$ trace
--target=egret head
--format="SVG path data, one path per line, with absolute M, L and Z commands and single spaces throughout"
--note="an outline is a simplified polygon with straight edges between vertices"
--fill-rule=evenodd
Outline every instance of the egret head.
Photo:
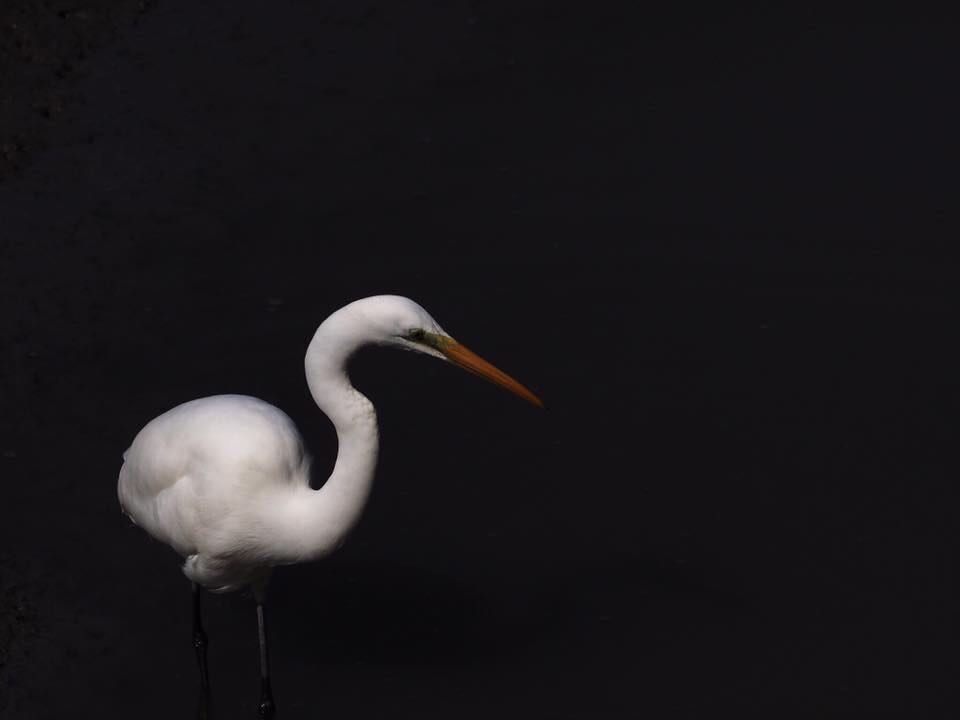
M 352 318 L 354 329 L 363 335 L 362 342 L 387 345 L 429 355 L 450 362 L 483 378 L 513 393 L 539 407 L 543 406 L 538 397 L 514 379 L 478 356 L 445 332 L 423 307 L 406 297 L 391 295 L 380 295 L 359 300 L 342 309 Z

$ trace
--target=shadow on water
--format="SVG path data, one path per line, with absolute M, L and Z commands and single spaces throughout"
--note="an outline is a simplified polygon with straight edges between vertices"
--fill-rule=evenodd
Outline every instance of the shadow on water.
M 268 606 L 273 616 L 271 643 L 274 677 L 283 679 L 276 717 L 299 713 L 319 702 L 328 708 L 348 704 L 359 688 L 376 688 L 389 698 L 399 683 L 414 693 L 429 693 L 430 683 L 445 682 L 447 670 L 462 668 L 469 678 L 523 674 L 544 686 L 566 685 L 603 667 L 602 677 L 617 678 L 637 667 L 663 673 L 662 667 L 685 668 L 692 661 L 671 649 L 678 643 L 685 648 L 703 640 L 711 648 L 726 647 L 743 608 L 691 563 L 678 563 L 654 554 L 599 551 L 580 558 L 537 566 L 509 565 L 479 577 L 460 577 L 446 571 L 396 563 L 331 559 L 322 566 L 285 567 L 271 581 Z M 235 667 L 219 665 L 212 695 L 233 704 L 226 694 L 239 691 L 236 702 L 255 717 L 254 692 Z M 249 623 L 250 597 L 240 602 L 226 602 L 220 607 L 238 615 L 224 621 L 226 628 Z M 225 710 L 199 695 L 196 718 L 218 719 Z M 248 669 L 254 661 L 252 653 L 239 662 Z M 317 668 L 325 680 L 317 685 Z
M 469 664 L 481 658 L 507 650 L 513 638 L 501 632 L 503 625 L 500 611 L 476 587 L 442 573 L 409 566 L 329 562 L 319 574 L 315 568 L 289 568 L 283 579 L 272 584 L 270 602 L 275 612 L 302 619 L 295 646 L 283 652 L 291 652 L 304 662 L 335 665 L 354 662 L 399 665 Z
M 293 645 L 283 649 L 304 663 L 331 665 L 361 663 L 416 666 L 471 666 L 552 656 L 572 638 L 591 638 L 599 642 L 607 632 L 657 634 L 664 614 L 682 612 L 707 601 L 714 604 L 721 600 L 693 567 L 683 567 L 647 555 L 620 555 L 597 558 L 590 566 L 528 568 L 522 576 L 505 574 L 495 587 L 481 587 L 443 573 L 405 565 L 330 563 L 321 574 L 309 568 L 293 569 L 272 590 L 271 604 L 278 613 L 303 620 Z

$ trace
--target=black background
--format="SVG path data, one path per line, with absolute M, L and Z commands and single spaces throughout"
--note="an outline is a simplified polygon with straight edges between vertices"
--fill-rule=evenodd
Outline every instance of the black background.
M 0 527 L 4 659 L 0 703 L 3 717 L 192 717 L 198 685 L 190 640 L 189 587 L 174 555 L 122 518 L 114 495 L 121 454 L 144 422 L 183 400 L 224 392 L 252 393 L 287 410 L 305 434 L 321 482 L 335 455 L 335 437 L 307 394 L 301 357 L 316 325 L 335 308 L 365 294 L 400 293 L 418 300 L 451 333 L 535 390 L 549 406 L 543 413 L 449 366 L 405 353 L 363 352 L 351 375 L 379 409 L 383 444 L 377 486 L 364 520 L 338 556 L 322 564 L 278 570 L 271 585 L 274 683 L 280 718 L 356 717 L 464 718 L 783 717 L 955 717 L 957 697 L 953 441 L 956 414 L 956 310 L 947 303 L 956 268 L 946 258 L 958 234 L 956 27 L 859 19 L 820 25 L 802 17 L 556 2 L 162 2 L 84 62 L 63 86 L 64 110 L 26 166 L 0 184 L 0 240 L 4 344 Z M 254 717 L 258 694 L 255 619 L 250 597 L 212 597 L 207 608 L 216 717 Z

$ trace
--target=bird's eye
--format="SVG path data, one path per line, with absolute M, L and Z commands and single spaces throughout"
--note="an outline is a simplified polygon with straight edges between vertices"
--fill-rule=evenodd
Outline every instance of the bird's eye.
M 416 342 L 422 342 L 425 338 L 426 334 L 424 330 L 419 328 L 408 331 L 406 338 L 410 340 Z

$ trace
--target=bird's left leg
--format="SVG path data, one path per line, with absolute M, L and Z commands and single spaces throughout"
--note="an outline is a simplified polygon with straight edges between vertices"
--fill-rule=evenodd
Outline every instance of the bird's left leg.
M 203 628 L 201 610 L 201 589 L 197 583 L 192 583 L 193 597 L 193 643 L 200 673 L 201 689 L 205 694 L 209 688 L 209 681 L 207 667 L 207 636 Z
M 269 673 L 269 665 L 265 605 L 265 580 L 262 585 L 255 585 L 254 592 L 256 601 L 260 655 L 261 685 L 261 698 L 259 706 L 259 712 L 262 719 L 269 720 L 274 717 L 276 707 L 273 699 Z

